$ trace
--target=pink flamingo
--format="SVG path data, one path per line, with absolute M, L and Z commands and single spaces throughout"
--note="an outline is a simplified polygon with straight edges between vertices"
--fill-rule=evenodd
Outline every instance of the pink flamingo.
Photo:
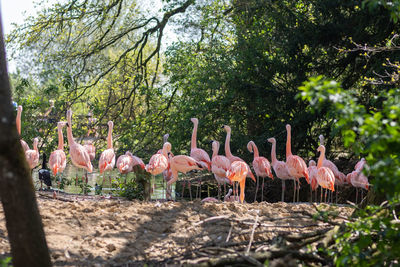
M 102 152 L 100 156 L 99 162 L 99 166 L 100 174 L 111 171 L 114 168 L 115 164 L 115 155 L 113 147 L 112 138 L 113 122 L 109 120 L 108 125 L 108 130 L 107 145 L 107 149 Z M 111 175 L 110 173 L 109 177 L 110 185 L 111 183 Z M 103 185 L 104 183 L 105 178 L 103 175 Z
M 145 165 L 143 161 L 143 160 L 138 157 L 131 154 L 131 152 L 127 152 L 129 153 L 127 154 L 131 156 L 133 160 L 133 164 L 132 168 L 138 165 L 139 167 L 140 165 L 140 168 L 144 170 L 145 169 Z
M 58 133 L 58 148 L 50 154 L 49 161 L 50 169 L 52 170 L 54 177 L 63 172 L 66 166 L 66 156 L 64 150 L 63 152 L 64 146 L 64 141 L 62 129 L 66 124 L 66 122 L 59 122 L 57 123 Z
M 191 148 L 190 157 L 194 158 L 203 168 L 209 170 L 207 171 L 211 171 L 211 160 L 208 154 L 205 150 L 197 148 L 197 141 L 196 143 L 197 138 L 197 134 L 198 124 L 199 122 L 197 118 L 191 118 L 191 122 L 192 121 L 194 125 L 192 133 L 191 142 Z M 199 177 L 199 183 L 200 199 L 201 197 L 201 186 L 202 180 L 201 182 L 201 177 Z
M 22 111 L 23 109 L 21 105 L 19 105 L 17 110 L 16 125 L 18 133 L 21 137 L 21 119 Z M 29 148 L 29 147 L 25 141 L 21 139 L 20 141 L 23 148 L 25 152 L 30 149 Z
M 242 161 L 234 161 L 231 165 L 227 173 L 227 176 L 229 180 L 233 183 L 234 182 L 238 182 L 240 185 L 240 202 L 243 203 L 245 194 L 244 192 L 245 190 L 245 180 L 248 173 L 249 169 L 246 163 Z
M 323 167 L 323 162 L 325 158 L 325 147 L 322 145 L 320 145 L 317 150 L 320 154 L 318 161 L 317 170 L 317 181 L 318 183 L 321 187 L 321 203 L 322 201 L 322 194 L 323 188 L 327 189 L 325 192 L 325 200 L 326 202 L 326 198 L 327 190 L 335 191 L 334 185 L 335 179 L 334 175 L 331 169 L 327 167 Z
M 38 141 L 38 138 L 34 138 L 33 146 L 33 150 L 29 149 L 25 151 L 26 160 L 27 160 L 29 167 L 31 170 L 32 171 L 38 165 L 39 161 Z
M 236 156 L 233 156 L 230 149 L 231 130 L 230 126 L 226 125 L 222 126 L 222 128 L 224 128 L 227 133 L 225 141 L 225 154 L 226 156 L 230 161 L 232 163 L 235 161 L 240 161 L 245 162 L 244 160 Z M 256 180 L 250 168 L 247 164 L 248 170 L 247 174 L 255 183 L 256 181 Z M 238 195 L 237 194 L 237 189 L 235 190 L 234 188 L 234 194 Z
M 94 146 L 92 141 L 90 140 L 89 139 L 86 143 L 86 144 L 83 145 L 87 152 L 88 152 L 90 159 L 90 161 L 93 161 L 95 159 L 96 147 Z
M 168 164 L 168 167 L 162 172 L 163 176 L 163 189 L 164 187 L 164 182 L 167 183 L 168 183 L 168 181 L 172 179 L 172 172 L 170 167 Z M 167 186 L 166 189 L 166 199 L 172 199 L 171 193 L 172 195 L 172 190 L 171 186 Z M 164 144 L 168 141 L 169 135 L 168 133 L 163 136 L 163 144 Z M 156 153 L 161 154 L 162 154 L 162 149 L 161 149 Z M 182 184 L 183 188 L 185 186 L 184 181 Z M 190 181 L 188 184 L 190 191 Z M 170 153 L 173 157 L 174 156 L 172 152 Z
M 163 146 L 162 152 L 161 154 L 157 153 L 153 155 L 150 159 L 149 163 L 145 166 L 145 170 L 153 175 L 157 175 L 162 173 L 164 170 L 168 168 L 168 154 L 167 156 L 168 151 L 167 150 L 168 142 L 165 142 Z
M 339 170 L 335 164 L 331 161 L 325 158 L 325 159 L 323 162 L 323 166 L 326 167 L 330 168 L 334 174 L 335 178 L 335 183 L 336 189 L 338 189 L 338 186 L 341 186 L 345 184 L 346 183 L 345 178 L 346 178 L 344 174 L 341 172 Z M 324 145 L 324 136 L 322 135 L 319 136 L 320 144 L 320 145 Z M 337 202 L 338 195 L 338 190 L 337 190 L 336 191 L 336 204 Z
M 262 185 L 262 192 L 261 201 L 263 201 L 264 177 L 269 177 L 273 180 L 273 176 L 271 171 L 271 167 L 270 163 L 267 158 L 259 156 L 259 152 L 257 147 L 255 143 L 253 141 L 249 141 L 247 145 L 247 149 L 248 149 L 250 153 L 254 153 L 254 158 L 252 164 L 257 177 L 257 182 L 255 196 L 254 201 L 256 201 L 257 194 L 259 182 L 259 177 L 263 178 Z
M 276 139 L 274 138 L 270 138 L 269 137 L 268 142 L 272 143 L 271 156 L 271 164 L 275 172 L 275 175 L 282 180 L 282 188 L 281 201 L 284 202 L 285 184 L 285 180 L 291 180 L 292 178 L 289 173 L 285 162 L 283 161 L 278 161 L 276 155 Z
M 93 167 L 91 163 L 89 155 L 86 150 L 83 146 L 75 142 L 72 132 L 72 111 L 70 108 L 67 112 L 67 137 L 69 145 L 69 151 L 72 163 L 78 168 L 83 169 L 90 173 L 93 171 Z M 86 174 L 86 184 L 87 182 L 87 172 Z M 77 175 L 76 178 L 77 180 Z
M 364 174 L 363 169 L 367 166 L 365 158 L 362 158 L 355 166 L 355 170 L 348 174 L 347 173 L 346 180 L 347 180 L 349 184 L 356 188 L 356 201 L 355 201 L 357 204 L 358 194 L 358 188 L 361 188 L 361 202 L 363 198 L 363 193 L 362 189 L 367 189 L 368 191 L 369 187 L 368 177 Z
M 125 179 L 124 183 L 126 184 L 127 174 L 130 172 L 132 172 L 133 166 L 133 159 L 131 155 L 133 155 L 128 151 L 123 155 L 119 156 L 117 160 L 116 165 L 117 168 L 121 174 L 125 174 Z
M 231 196 L 232 192 L 233 192 L 231 188 L 230 188 L 228 192 L 224 197 L 224 202 L 234 202 L 238 200 L 233 196 Z
M 230 183 L 228 178 L 227 180 L 226 173 L 229 169 L 231 164 L 228 158 L 224 156 L 218 154 L 219 149 L 220 145 L 218 141 L 213 141 L 212 144 L 212 148 L 213 152 L 212 157 L 211 170 L 218 184 L 218 199 L 220 199 L 221 193 L 221 187 L 222 183 L 224 186 L 224 195 L 226 192 L 226 183 Z
M 203 167 L 200 163 L 193 158 L 189 156 L 183 155 L 171 156 L 173 155 L 169 154 L 169 161 L 172 174 L 172 178 L 171 180 L 167 182 L 167 186 L 171 185 L 178 180 L 178 172 L 185 173 L 192 170 L 201 170 Z M 168 153 L 170 152 L 172 147 L 170 143 L 168 142 L 167 142 L 163 145 L 165 146 Z M 191 192 L 190 190 L 190 196 L 192 200 Z M 183 194 L 182 192 L 182 196 L 183 198 Z
M 312 191 L 316 191 L 318 186 L 317 175 L 318 169 L 314 160 L 310 160 L 309 163 L 308 171 L 310 180 L 310 191 L 311 195 L 310 202 L 312 202 Z M 317 200 L 317 196 L 316 194 L 316 198 Z
M 304 161 L 301 157 L 292 154 L 291 149 L 291 127 L 288 123 L 286 126 L 287 133 L 286 152 L 286 164 L 290 175 L 294 178 L 295 178 L 294 183 L 294 193 L 295 193 L 296 189 L 296 181 L 297 180 L 297 201 L 299 201 L 299 195 L 300 183 L 299 179 L 304 176 L 309 184 L 309 177 L 306 163 Z M 294 194 L 294 197 L 293 202 L 295 202 L 295 194 Z

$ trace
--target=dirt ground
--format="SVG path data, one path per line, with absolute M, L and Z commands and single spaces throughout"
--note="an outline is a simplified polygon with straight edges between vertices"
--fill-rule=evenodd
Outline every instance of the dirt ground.
M 53 264 L 57 266 L 140 266 L 146 263 L 150 265 L 163 265 L 198 264 L 218 250 L 246 250 L 254 227 L 254 239 L 251 246 L 252 251 L 268 250 L 267 244 L 281 235 L 312 232 L 325 227 L 326 223 L 313 220 L 303 213 L 315 213 L 315 207 L 307 203 L 254 203 L 250 204 L 228 203 L 202 203 L 201 201 L 163 202 L 154 201 L 150 202 L 130 201 L 119 199 L 107 199 L 99 197 L 88 197 L 65 195 L 60 195 L 60 200 L 51 199 L 51 194 L 47 195 L 42 194 L 37 197 Z M 0 258 L 11 255 L 5 225 L 4 212 L 0 208 Z M 353 209 L 345 206 L 335 207 L 320 205 L 324 209 L 336 209 L 343 218 L 350 216 Z

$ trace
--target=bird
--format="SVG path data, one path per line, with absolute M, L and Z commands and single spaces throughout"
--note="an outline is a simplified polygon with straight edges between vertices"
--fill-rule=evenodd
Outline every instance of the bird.
M 166 142 L 163 146 L 162 153 L 158 153 L 158 152 L 151 157 L 149 163 L 145 166 L 145 170 L 151 174 L 153 175 L 157 175 L 162 173 L 168 166 L 168 162 L 167 147 L 169 143 L 170 142 Z
M 308 171 L 309 175 L 310 183 L 310 191 L 311 195 L 310 202 L 312 202 L 312 191 L 316 191 L 316 190 L 318 186 L 317 177 L 317 173 L 318 169 L 317 168 L 316 163 L 314 160 L 310 160 L 309 163 Z M 317 200 L 317 197 L 316 198 Z
M 227 125 L 223 125 L 222 127 L 227 133 L 225 141 L 225 153 L 226 157 L 230 160 L 231 164 L 235 161 L 240 161 L 245 162 L 244 160 L 236 156 L 233 156 L 230 149 L 231 127 Z M 245 163 L 248 169 L 247 175 L 255 182 L 256 182 L 256 180 L 250 168 L 247 163 Z M 237 190 L 234 189 L 234 194 L 237 194 Z
M 278 161 L 276 155 L 276 139 L 272 137 L 268 139 L 268 142 L 272 143 L 271 156 L 271 164 L 276 176 L 282 180 L 282 188 L 281 201 L 284 202 L 285 184 L 285 180 L 289 180 L 293 178 L 290 175 L 285 162 L 283 161 Z
M 17 109 L 16 124 L 18 133 L 21 137 L 21 117 L 23 108 L 20 104 Z M 21 139 L 20 141 L 22 146 L 24 150 L 25 153 L 29 148 L 28 144 L 23 140 Z
M 239 183 L 240 187 L 240 202 L 243 203 L 245 194 L 244 192 L 245 190 L 245 180 L 248 173 L 249 169 L 246 163 L 242 161 L 234 161 L 227 172 L 227 177 L 232 183 L 237 182 Z
M 273 176 L 271 170 L 271 166 L 269 161 L 267 158 L 259 156 L 259 152 L 257 147 L 254 141 L 249 141 L 247 145 L 247 150 L 248 148 L 249 152 L 254 154 L 254 158 L 252 164 L 257 177 L 257 182 L 255 196 L 254 201 L 256 201 L 259 182 L 259 177 L 263 178 L 262 185 L 262 190 L 261 201 L 263 201 L 264 177 L 268 177 L 272 179 L 273 179 Z
M 113 147 L 112 135 L 113 127 L 113 123 L 112 121 L 108 121 L 108 130 L 107 145 L 107 149 L 102 152 L 100 156 L 99 163 L 99 168 L 100 174 L 111 171 L 114 168 L 115 164 L 115 155 Z M 111 183 L 111 175 L 110 173 L 109 177 L 110 185 Z M 105 178 L 103 175 L 103 181 L 102 185 L 104 185 L 104 182 Z
M 91 163 L 89 155 L 86 149 L 81 145 L 75 142 L 72 132 L 72 111 L 70 108 L 67 112 L 67 136 L 69 147 L 69 152 L 71 160 L 74 166 L 80 169 L 83 169 L 90 173 L 93 171 L 93 167 Z M 86 174 L 86 184 L 87 182 L 87 172 Z M 77 180 L 77 175 L 76 178 Z
M 324 188 L 328 190 L 335 191 L 334 185 L 335 179 L 334 175 L 331 169 L 323 166 L 323 162 L 325 158 L 325 147 L 322 145 L 320 145 L 317 150 L 320 154 L 318 161 L 317 168 L 317 181 L 319 185 L 320 187 L 321 185 L 321 203 L 322 201 L 322 189 Z M 326 195 L 327 191 L 325 191 L 325 202 L 326 200 Z
M 86 150 L 87 151 L 89 155 L 90 161 L 93 161 L 95 159 L 96 147 L 94 146 L 92 141 L 90 140 L 89 140 L 83 145 Z
M 38 138 L 34 138 L 33 145 L 33 149 L 29 149 L 25 151 L 26 160 L 27 160 L 30 169 L 32 174 L 32 170 L 37 166 L 39 162 L 39 158 L 38 143 Z
M 335 182 L 336 190 L 337 188 L 339 186 L 341 186 L 345 184 L 346 183 L 345 179 L 345 175 L 341 172 L 339 170 L 335 164 L 331 161 L 325 158 L 325 159 L 323 162 L 323 166 L 326 167 L 330 168 L 334 174 L 335 178 Z M 324 145 L 324 137 L 323 135 L 319 135 L 320 145 Z M 337 202 L 337 197 L 338 191 L 337 189 L 336 191 L 336 204 Z
M 139 167 L 143 170 L 145 169 L 145 165 L 143 161 L 143 160 L 136 156 L 132 155 L 132 153 L 128 151 L 128 155 L 132 157 L 133 161 L 132 169 L 133 167 L 133 170 L 135 166 L 141 166 Z
M 57 123 L 58 135 L 58 148 L 50 154 L 49 161 L 50 169 L 53 173 L 54 177 L 63 172 L 66 167 L 66 156 L 64 150 L 64 141 L 62 129 L 66 124 L 66 122 L 59 122 Z
M 238 199 L 233 196 L 231 196 L 233 191 L 232 191 L 231 187 L 228 192 L 224 197 L 224 202 L 233 202 L 238 201 L 236 200 Z
M 189 156 L 183 155 L 179 155 L 173 156 L 169 154 L 169 162 L 172 174 L 172 178 L 171 180 L 167 182 L 167 186 L 171 185 L 178 180 L 178 172 L 185 173 L 192 170 L 201 170 L 203 167 L 200 163 L 193 158 Z M 166 147 L 167 153 L 169 153 L 170 153 L 172 146 L 169 142 L 167 142 L 163 145 Z M 190 194 L 191 196 L 191 192 L 190 190 Z
M 121 174 L 125 174 L 125 179 L 124 183 L 126 184 L 126 178 L 128 173 L 131 172 L 132 172 L 133 166 L 133 157 L 131 156 L 132 154 L 128 151 L 123 155 L 119 156 L 117 160 L 116 165 L 117 168 Z
M 292 154 L 291 149 L 291 128 L 290 124 L 287 124 L 286 127 L 287 132 L 286 151 L 286 164 L 290 175 L 295 179 L 294 182 L 294 191 L 296 191 L 296 181 L 297 179 L 297 199 L 299 202 L 299 195 L 300 183 L 299 179 L 302 177 L 306 178 L 308 184 L 310 183 L 309 181 L 309 177 L 306 163 L 304 161 L 301 157 Z M 294 192 L 294 197 L 293 202 L 295 202 L 295 194 L 296 192 Z
M 42 189 L 42 183 L 43 181 L 49 190 L 52 184 L 51 179 L 51 174 L 49 170 L 47 168 L 46 159 L 46 155 L 44 152 L 43 155 L 42 167 L 38 172 L 38 176 L 41 184 L 40 189 Z
M 211 170 L 218 184 L 218 200 L 220 199 L 221 193 L 221 185 L 224 185 L 224 195 L 226 192 L 226 183 L 229 183 L 229 179 L 226 177 L 226 173 L 229 169 L 231 164 L 228 158 L 222 155 L 218 155 L 220 144 L 218 141 L 212 141 L 212 152 L 213 150 L 211 165 Z
M 347 174 L 346 179 L 349 184 L 356 188 L 356 201 L 355 201 L 357 204 L 358 194 L 358 188 L 361 188 L 361 201 L 363 198 L 363 193 L 362 189 L 364 189 L 368 190 L 369 186 L 368 177 L 364 174 L 363 169 L 367 166 L 365 158 L 362 158 L 355 166 L 354 171 L 350 172 L 352 173 Z
M 203 168 L 204 169 L 208 169 L 206 170 L 211 171 L 211 160 L 208 154 L 205 150 L 198 148 L 197 147 L 197 143 L 196 138 L 197 140 L 197 134 L 198 124 L 199 122 L 197 118 L 191 118 L 191 120 L 194 126 L 193 128 L 191 140 L 191 146 L 190 157 L 194 158 Z M 200 199 L 201 197 L 201 185 L 202 181 L 201 180 L 201 175 L 199 178 L 199 183 Z
M 163 177 L 163 189 L 164 187 L 164 181 L 166 185 L 170 179 L 171 181 L 172 177 L 172 173 L 169 163 L 168 166 L 162 173 Z M 171 186 L 166 186 L 166 199 L 172 199 L 172 190 Z M 168 141 L 169 135 L 167 132 L 163 137 L 163 144 L 164 144 Z M 160 154 L 162 153 L 162 149 L 161 149 L 157 152 Z M 182 184 L 183 189 L 185 185 L 184 183 L 183 183 Z M 190 181 L 189 183 L 189 191 L 190 189 Z M 173 153 L 171 152 L 170 153 L 173 157 Z

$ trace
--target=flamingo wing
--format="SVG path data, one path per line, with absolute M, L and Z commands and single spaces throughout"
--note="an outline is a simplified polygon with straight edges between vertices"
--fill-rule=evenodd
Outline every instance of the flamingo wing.
M 53 173 L 53 175 L 57 175 L 57 173 L 61 172 L 65 169 L 66 165 L 66 156 L 63 150 L 59 149 L 60 150 L 56 150 L 51 153 L 49 159 L 49 166 Z
M 199 164 L 210 171 L 211 171 L 211 160 L 207 152 L 202 149 L 196 148 L 191 150 L 190 157 L 194 158 L 195 160 L 199 162 Z
M 84 168 L 88 170 L 90 172 L 92 172 L 92 164 L 91 164 L 89 155 L 86 150 L 82 145 L 76 144 L 71 146 L 70 147 L 70 155 L 72 162 L 76 167 L 80 168 Z
M 298 156 L 293 155 L 288 157 L 287 158 L 286 163 L 289 173 L 292 177 L 297 179 L 303 177 L 305 177 L 307 181 L 307 183 L 310 183 L 309 178 L 309 176 L 307 166 L 303 159 L 302 158 Z

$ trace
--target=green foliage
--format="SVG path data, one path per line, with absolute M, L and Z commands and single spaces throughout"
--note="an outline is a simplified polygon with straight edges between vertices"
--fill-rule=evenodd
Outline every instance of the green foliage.
M 125 198 L 129 200 L 137 199 L 140 200 L 144 200 L 144 189 L 141 183 L 138 183 L 138 178 L 136 174 L 134 178 L 130 178 L 119 176 L 114 180 L 113 179 L 112 187 L 117 189 L 117 194 L 120 196 Z
M 12 266 L 12 258 L 10 257 L 8 257 L 4 259 L 0 259 L 0 265 L 1 267 L 5 267 Z

